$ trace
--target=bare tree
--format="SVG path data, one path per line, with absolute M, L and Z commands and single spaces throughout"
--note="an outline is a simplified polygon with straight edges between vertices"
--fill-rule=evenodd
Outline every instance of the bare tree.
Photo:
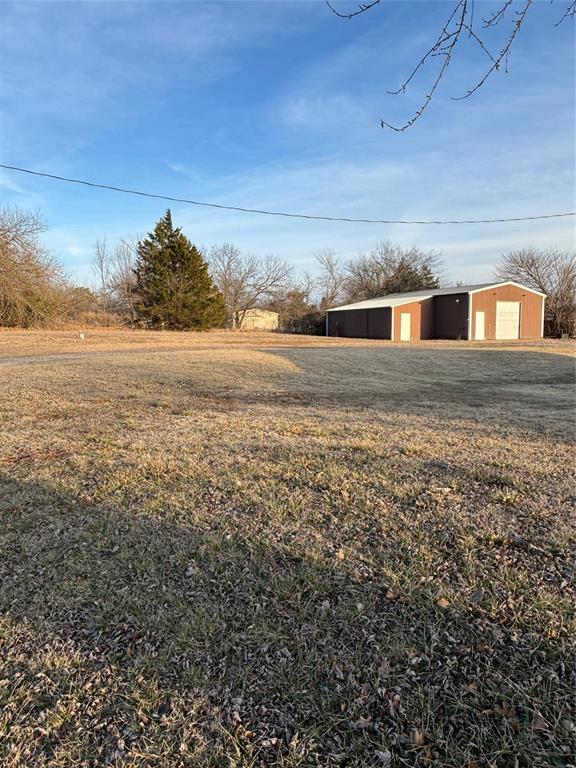
M 381 119 L 381 126 L 401 132 L 413 125 L 422 115 L 431 102 L 458 49 L 468 41 L 478 47 L 487 61 L 486 69 L 475 83 L 463 94 L 452 98 L 459 100 L 468 98 L 486 83 L 490 76 L 503 68 L 507 71 L 510 52 L 519 33 L 535 0 L 519 0 L 519 8 L 512 13 L 515 0 L 503 0 L 490 16 L 483 18 L 480 25 L 475 21 L 475 0 L 458 0 L 451 7 L 448 15 L 432 45 L 424 54 L 398 89 L 387 92 L 394 95 L 404 93 L 416 75 L 428 64 L 437 58 L 440 63 L 435 78 L 416 112 L 403 124 L 395 125 Z M 366 12 L 380 4 L 380 0 L 369 0 L 360 3 L 353 12 L 340 12 L 327 0 L 328 7 L 340 18 L 349 19 Z M 490 40 L 497 27 L 509 15 L 509 31 L 503 46 L 493 52 L 489 51 Z M 565 20 L 576 16 L 576 0 L 569 0 L 556 26 Z
M 39 236 L 46 228 L 39 214 L 14 207 L 0 208 L 0 325 L 17 326 L 24 327 L 47 324 L 65 315 L 69 308 L 69 300 L 68 285 L 62 268 L 40 243 Z
M 15 206 L 1 206 L 0 211 L 0 240 L 5 244 L 23 249 L 36 249 L 40 248 L 38 239 L 39 235 L 47 229 L 46 224 L 38 211 L 24 210 Z
M 223 295 L 227 313 L 228 324 L 233 328 L 240 325 L 247 310 L 271 300 L 287 286 L 293 269 L 283 260 L 273 256 L 259 257 L 243 253 L 237 246 L 227 243 L 220 246 L 215 246 L 210 250 L 208 259 L 215 284 Z
M 346 288 L 346 275 L 343 263 L 336 251 L 327 248 L 317 251 L 314 255 L 320 267 L 320 273 L 316 283 L 321 296 L 320 301 L 320 309 L 324 311 L 335 306 L 344 299 Z
M 138 238 L 130 240 L 121 240 L 114 249 L 110 279 L 115 310 L 131 321 L 135 320 L 134 305 L 136 297 L 136 278 L 135 274 L 136 250 Z
M 565 333 L 573 335 L 576 331 L 576 254 L 563 252 L 555 248 L 540 250 L 534 247 L 529 247 L 505 254 L 495 272 L 498 280 L 512 280 L 526 285 L 547 295 L 545 307 L 545 336 L 559 336 Z
M 433 251 L 424 251 L 414 247 L 407 249 L 389 242 L 381 242 L 369 253 L 359 255 L 346 264 L 346 278 L 345 283 L 346 297 L 348 301 L 356 301 L 396 293 L 439 287 L 442 275 L 440 256 Z
M 96 241 L 92 264 L 92 269 L 97 281 L 97 292 L 102 309 L 106 312 L 110 309 L 112 289 L 112 279 L 113 257 L 108 248 L 106 238 L 100 238 Z
M 323 313 L 319 309 L 314 299 L 314 295 L 317 291 L 317 280 L 305 273 L 301 278 L 293 281 L 286 285 L 283 290 L 277 292 L 274 298 L 264 304 L 264 308 L 277 312 L 279 316 L 279 326 L 284 332 L 316 334 L 323 323 Z
M 95 275 L 97 283 L 97 293 L 100 306 L 104 312 L 119 315 L 130 321 L 134 321 L 134 308 L 136 281 L 134 270 L 136 257 L 136 239 L 131 240 L 123 239 L 111 251 L 105 237 L 97 239 L 92 260 L 92 269 Z

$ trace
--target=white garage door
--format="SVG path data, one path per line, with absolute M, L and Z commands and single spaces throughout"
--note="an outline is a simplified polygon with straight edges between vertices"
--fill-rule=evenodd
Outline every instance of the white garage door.
M 497 301 L 496 306 L 496 330 L 495 335 L 496 339 L 518 339 L 520 327 L 520 302 L 501 301 Z

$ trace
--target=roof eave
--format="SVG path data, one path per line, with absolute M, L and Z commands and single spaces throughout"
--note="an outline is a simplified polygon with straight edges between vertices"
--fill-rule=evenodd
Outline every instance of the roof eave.
M 513 285 L 517 287 L 535 294 L 546 298 L 547 294 L 538 291 L 518 282 L 509 280 L 488 285 L 482 288 L 475 289 L 467 292 L 469 294 L 473 294 L 500 287 L 504 285 Z
M 419 296 L 401 300 L 394 300 L 394 304 L 386 303 L 388 304 L 365 306 L 357 306 L 353 304 L 349 305 L 344 305 L 340 307 L 336 307 L 326 310 L 326 312 L 339 311 L 350 311 L 366 309 L 389 308 L 397 306 L 403 306 L 403 305 L 429 299 L 433 297 L 433 293 L 429 295 Z

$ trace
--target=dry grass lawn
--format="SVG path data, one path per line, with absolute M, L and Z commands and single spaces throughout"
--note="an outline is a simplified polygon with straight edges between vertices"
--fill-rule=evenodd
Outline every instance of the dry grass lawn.
M 425 343 L 415 346 L 254 333 L 173 334 L 90 330 L 82 343 L 75 332 L 1 332 L 0 341 L 0 762 L 5 768 L 55 766 L 207 766 L 428 766 L 461 768 L 573 766 L 576 737 L 575 601 L 574 358 L 570 343 L 496 344 Z

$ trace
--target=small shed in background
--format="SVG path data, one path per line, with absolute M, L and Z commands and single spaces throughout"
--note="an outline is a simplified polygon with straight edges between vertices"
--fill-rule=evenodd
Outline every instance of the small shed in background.
M 279 313 L 259 308 L 251 308 L 245 311 L 239 325 L 240 330 L 274 330 L 278 329 L 279 323 Z

